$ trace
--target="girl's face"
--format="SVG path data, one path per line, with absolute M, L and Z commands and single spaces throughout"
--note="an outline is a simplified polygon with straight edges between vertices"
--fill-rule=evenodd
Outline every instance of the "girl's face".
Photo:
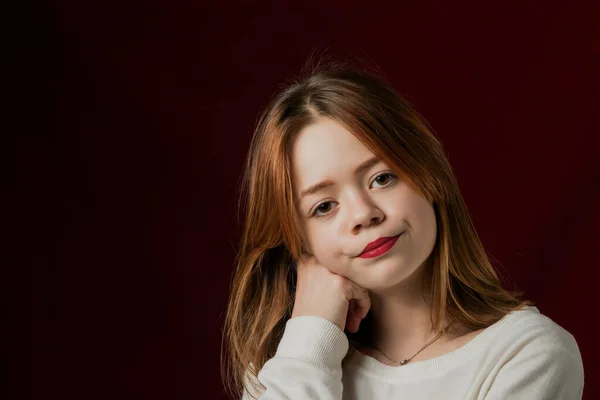
M 292 167 L 294 192 L 299 218 L 297 222 L 307 250 L 323 265 L 333 272 L 343 276 L 370 290 L 382 290 L 396 285 L 418 270 L 431 253 L 436 241 L 436 220 L 432 205 L 409 187 L 407 183 L 397 176 L 344 127 L 330 119 L 321 119 L 299 132 L 294 140 L 292 150 Z M 369 243 L 383 237 L 392 237 L 402 234 L 388 252 L 373 258 L 357 257 Z

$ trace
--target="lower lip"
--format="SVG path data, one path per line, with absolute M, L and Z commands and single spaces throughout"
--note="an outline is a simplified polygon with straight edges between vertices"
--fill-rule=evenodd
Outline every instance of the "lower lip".
M 384 243 L 378 247 L 370 250 L 358 256 L 361 258 L 372 258 L 377 257 L 389 251 L 394 245 L 401 235 L 399 235 Z

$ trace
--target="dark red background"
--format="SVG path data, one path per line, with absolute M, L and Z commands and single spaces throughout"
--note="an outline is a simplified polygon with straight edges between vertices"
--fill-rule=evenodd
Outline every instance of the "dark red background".
M 585 399 L 600 398 L 597 294 L 600 159 L 598 155 L 600 46 L 599 7 L 588 4 L 511 1 L 492 5 L 487 2 L 391 2 L 387 5 L 352 5 L 346 2 L 256 6 L 249 3 L 139 2 L 120 3 L 58 2 L 29 9 L 12 9 L 5 17 L 10 24 L 7 64 L 11 67 L 8 114 L 16 133 L 16 178 L 7 220 L 16 224 L 7 241 L 18 267 L 6 269 L 4 279 L 11 328 L 7 340 L 9 398 L 114 399 L 172 399 L 223 398 L 219 370 L 221 328 L 237 241 L 235 193 L 256 115 L 282 82 L 298 70 L 312 49 L 319 45 L 337 56 L 359 56 L 381 67 L 395 86 L 426 116 L 443 141 L 482 241 L 501 269 L 547 315 L 575 335 L 583 355 L 586 375 Z

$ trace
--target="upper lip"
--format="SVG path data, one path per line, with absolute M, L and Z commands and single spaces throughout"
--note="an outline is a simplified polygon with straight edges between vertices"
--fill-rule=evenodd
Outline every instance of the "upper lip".
M 382 245 L 388 241 L 395 238 L 400 235 L 396 235 L 396 236 L 387 237 L 383 237 L 379 238 L 372 242 L 368 243 L 361 253 L 360 252 L 359 256 L 365 253 L 366 252 L 378 247 Z

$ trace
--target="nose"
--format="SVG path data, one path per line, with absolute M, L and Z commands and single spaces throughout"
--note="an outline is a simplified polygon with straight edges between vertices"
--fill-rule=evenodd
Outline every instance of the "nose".
M 349 215 L 348 218 L 350 231 L 354 234 L 358 234 L 361 230 L 368 226 L 381 224 L 385 217 L 382 211 L 369 199 L 364 196 L 358 195 L 350 199 Z

